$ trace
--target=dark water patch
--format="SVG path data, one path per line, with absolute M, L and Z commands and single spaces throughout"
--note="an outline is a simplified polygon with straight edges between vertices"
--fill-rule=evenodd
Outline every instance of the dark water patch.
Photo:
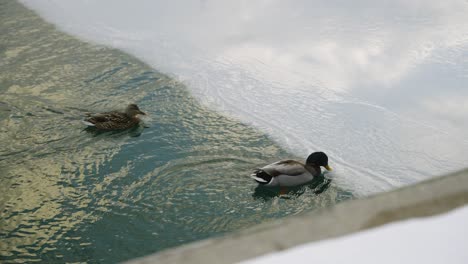
M 95 82 L 99 83 L 106 79 L 110 78 L 113 75 L 122 69 L 123 69 L 125 65 L 129 65 L 126 63 L 124 63 L 124 66 L 120 66 L 104 72 L 105 73 L 101 73 L 96 76 L 91 78 L 92 79 L 84 80 L 84 81 L 86 84 L 91 82 Z
M 312 210 L 352 198 L 331 183 L 320 194 L 316 193 L 318 187 L 306 187 L 286 199 L 276 196 L 266 199 L 253 198 L 256 186 L 248 176 L 252 169 L 280 158 L 292 157 L 266 136 L 237 121 L 220 115 L 199 104 L 182 84 L 157 72 L 135 59 L 119 51 L 84 43 L 57 31 L 28 10 L 13 1 L 1 1 L 0 32 L 5 33 L 0 44 L 5 48 L 0 66 L 0 107 L 8 110 L 1 111 L 0 188 L 0 260 L 9 262 L 72 262 L 113 263 L 155 252 L 163 249 L 245 228 L 264 221 Z M 80 121 L 89 112 L 99 112 L 123 108 L 129 103 L 137 103 L 148 115 L 141 126 L 125 131 L 103 132 L 88 130 Z
M 44 108 L 44 110 L 57 114 L 61 114 L 63 115 L 64 113 L 58 110 L 57 110 L 50 108 Z M 26 113 L 29 114 L 31 116 L 32 116 L 34 115 L 30 113 Z

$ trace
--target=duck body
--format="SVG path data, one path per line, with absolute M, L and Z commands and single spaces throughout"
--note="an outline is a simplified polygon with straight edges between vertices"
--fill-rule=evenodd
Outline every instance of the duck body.
M 88 115 L 89 117 L 82 122 L 90 127 L 94 127 L 100 130 L 122 130 L 131 128 L 139 124 L 141 120 L 136 116 L 140 114 L 145 115 L 135 104 L 131 104 L 126 108 L 125 112 L 121 112 L 115 111 L 101 113 L 93 115 Z
M 332 170 L 328 165 L 328 157 L 322 152 L 315 152 L 310 155 L 305 164 L 294 160 L 283 160 L 272 163 L 254 171 L 250 176 L 258 183 L 261 185 L 275 187 L 277 186 L 282 187 L 289 187 L 298 186 L 309 182 L 321 174 L 321 170 L 320 166 L 324 166 L 328 170 Z
M 265 166 L 257 170 L 250 176 L 260 184 L 273 187 L 278 186 L 290 187 L 304 184 L 313 180 L 315 176 L 317 176 L 321 174 L 320 168 L 314 168 L 306 165 L 294 160 L 282 160 Z

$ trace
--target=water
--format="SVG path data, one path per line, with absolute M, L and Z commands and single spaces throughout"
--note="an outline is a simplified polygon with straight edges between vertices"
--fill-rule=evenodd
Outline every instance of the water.
M 468 2 L 463 0 L 439 1 L 377 1 L 361 0 L 350 4 L 345 1 L 324 2 L 316 1 L 296 1 L 292 3 L 281 1 L 196 1 L 172 2 L 145 0 L 130 3 L 126 1 L 38 1 L 22 0 L 61 29 L 84 39 L 122 49 L 182 82 L 203 105 L 240 120 L 266 133 L 276 142 L 301 158 L 316 149 L 324 150 L 331 156 L 336 168 L 335 182 L 361 196 L 392 189 L 465 167 L 468 150 L 467 128 L 468 38 Z
M 221 115 L 200 104 L 180 81 L 162 74 L 135 58 L 118 50 L 83 42 L 60 32 L 14 1 L 1 1 L 0 6 L 0 194 L 0 261 L 5 263 L 38 262 L 48 263 L 69 262 L 113 263 L 155 252 L 166 248 L 244 228 L 267 221 L 324 207 L 353 197 L 352 190 L 347 190 L 327 181 L 299 188 L 279 198 L 276 191 L 255 190 L 256 186 L 248 176 L 252 169 L 277 159 L 296 156 L 282 148 L 268 136 L 232 118 Z M 149 115 L 144 121 L 144 125 L 130 131 L 99 133 L 85 131 L 80 121 L 87 111 L 95 112 L 122 108 L 134 101 Z
M 460 0 L 441 1 L 354 1 L 352 5 L 343 1 L 321 3 L 313 1 L 198 1 L 172 2 L 143 0 L 130 2 L 113 0 L 91 1 L 23 0 L 23 2 L 61 30 L 94 44 L 87 44 L 59 32 L 13 1 L 1 1 L 0 68 L 0 113 L 2 146 L 0 150 L 1 188 L 1 260 L 22 261 L 116 262 L 173 246 L 243 228 L 268 220 L 308 211 L 354 197 L 359 197 L 396 188 L 465 167 L 468 153 L 468 56 L 468 2 Z M 279 158 L 292 157 L 302 158 L 315 149 L 328 153 L 335 171 L 330 185 L 302 187 L 281 199 L 273 192 L 255 191 L 255 185 L 247 176 L 251 169 Z M 93 134 L 82 131 L 81 116 L 86 112 L 120 108 L 134 101 L 149 115 L 144 127 L 120 133 Z

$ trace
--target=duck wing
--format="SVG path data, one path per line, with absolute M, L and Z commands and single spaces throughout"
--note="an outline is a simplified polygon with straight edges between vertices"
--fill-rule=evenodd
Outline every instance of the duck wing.
M 130 118 L 123 113 L 113 112 L 108 113 L 104 113 L 95 115 L 85 120 L 86 121 L 93 124 L 99 129 L 108 130 L 125 129 L 130 127 L 138 123 L 138 119 Z
M 296 176 L 301 175 L 307 172 L 308 172 L 302 163 L 292 160 L 283 160 L 268 165 L 260 169 L 267 173 L 273 177 L 275 177 L 281 175 Z
M 102 115 L 98 114 L 98 115 L 91 116 L 90 118 L 85 119 L 85 121 L 87 121 L 93 124 L 106 122 L 110 120 L 109 119 L 107 115 Z

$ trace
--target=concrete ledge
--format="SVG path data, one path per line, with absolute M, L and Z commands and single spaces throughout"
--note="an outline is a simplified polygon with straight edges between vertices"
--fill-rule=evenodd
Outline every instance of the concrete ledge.
M 320 209 L 303 215 L 290 217 L 268 223 L 249 229 L 219 238 L 210 239 L 167 250 L 145 257 L 132 260 L 128 262 L 133 264 L 154 263 L 202 263 L 206 264 L 213 263 L 217 264 L 238 262 L 268 253 L 285 249 L 301 244 L 335 237 L 374 227 L 395 221 L 416 217 L 428 216 L 445 212 L 468 203 L 468 169 L 453 174 L 433 179 L 403 188 L 362 199 L 344 202 L 332 207 Z

